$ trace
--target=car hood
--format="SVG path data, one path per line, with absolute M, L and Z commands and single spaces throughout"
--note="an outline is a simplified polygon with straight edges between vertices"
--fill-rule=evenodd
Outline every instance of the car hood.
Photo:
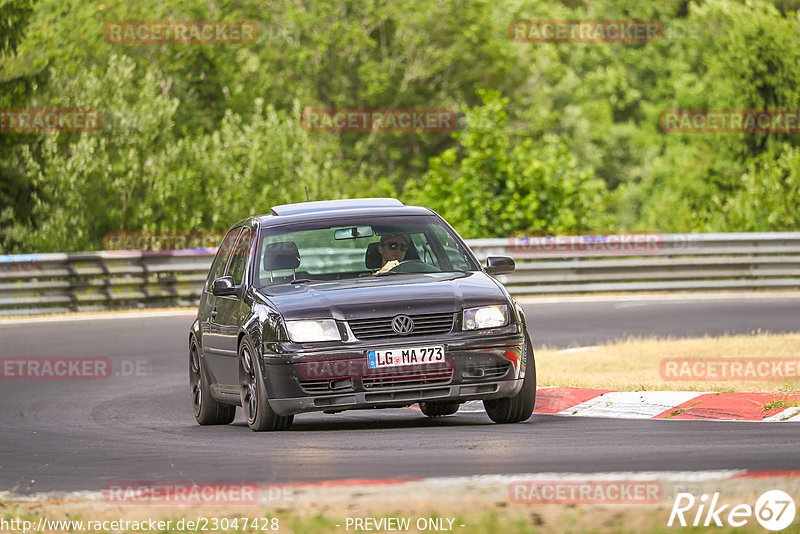
M 259 289 L 277 308 L 285 319 L 333 318 L 343 320 L 391 316 L 401 313 L 411 314 L 456 312 L 465 307 L 502 303 L 506 301 L 505 293 L 491 277 L 481 271 L 453 273 L 414 273 L 383 276 L 379 278 L 363 278 L 335 281 L 272 286 Z

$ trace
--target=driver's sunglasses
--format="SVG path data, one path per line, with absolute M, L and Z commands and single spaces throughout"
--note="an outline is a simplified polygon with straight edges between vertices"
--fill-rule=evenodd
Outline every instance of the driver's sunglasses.
M 388 249 L 393 250 L 407 251 L 408 247 L 408 245 L 404 243 L 392 242 L 385 245 Z

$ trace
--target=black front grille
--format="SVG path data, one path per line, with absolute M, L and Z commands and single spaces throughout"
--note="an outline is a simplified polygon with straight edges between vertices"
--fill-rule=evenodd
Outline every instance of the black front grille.
M 353 320 L 349 321 L 350 328 L 357 339 L 373 339 L 407 337 L 442 334 L 452 332 L 455 315 L 454 313 L 440 313 L 438 314 L 430 314 L 408 315 L 414 320 L 414 329 L 410 334 L 402 335 L 397 334 L 392 328 L 392 321 L 395 316 Z
M 488 380 L 501 378 L 507 374 L 512 366 L 511 362 L 501 362 L 499 363 L 487 363 L 475 365 L 468 365 L 464 370 L 462 374 L 465 379 L 481 379 Z
M 333 392 L 337 392 L 353 390 L 351 377 L 346 379 L 299 379 L 299 386 L 306 392 L 312 394 L 321 394 Z
M 421 374 L 393 375 L 366 376 L 362 378 L 362 382 L 364 389 L 371 390 L 393 388 L 418 387 L 430 385 L 447 383 L 452 379 L 453 373 L 453 368 L 445 368 L 432 371 L 428 371 Z
M 303 390 L 309 393 L 327 393 L 331 391 L 330 386 L 330 380 L 310 379 L 300 379 L 299 384 Z

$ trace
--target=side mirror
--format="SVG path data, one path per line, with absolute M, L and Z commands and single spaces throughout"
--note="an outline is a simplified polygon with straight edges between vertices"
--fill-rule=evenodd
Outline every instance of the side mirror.
M 218 296 L 236 295 L 236 287 L 232 276 L 224 276 L 214 280 L 212 286 L 212 291 L 213 295 Z
M 512 258 L 504 256 L 488 256 L 486 262 L 486 266 L 483 270 L 488 274 L 493 275 L 500 275 L 509 274 L 515 271 L 515 263 Z

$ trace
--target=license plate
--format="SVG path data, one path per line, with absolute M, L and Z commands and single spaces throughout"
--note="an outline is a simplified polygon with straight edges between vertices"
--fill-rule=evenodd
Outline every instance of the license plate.
M 367 352 L 368 362 L 368 368 L 373 369 L 402 366 L 406 365 L 415 364 L 444 362 L 445 359 L 443 346 L 423 346 L 421 347 L 407 347 L 395 348 L 388 350 L 371 350 Z

